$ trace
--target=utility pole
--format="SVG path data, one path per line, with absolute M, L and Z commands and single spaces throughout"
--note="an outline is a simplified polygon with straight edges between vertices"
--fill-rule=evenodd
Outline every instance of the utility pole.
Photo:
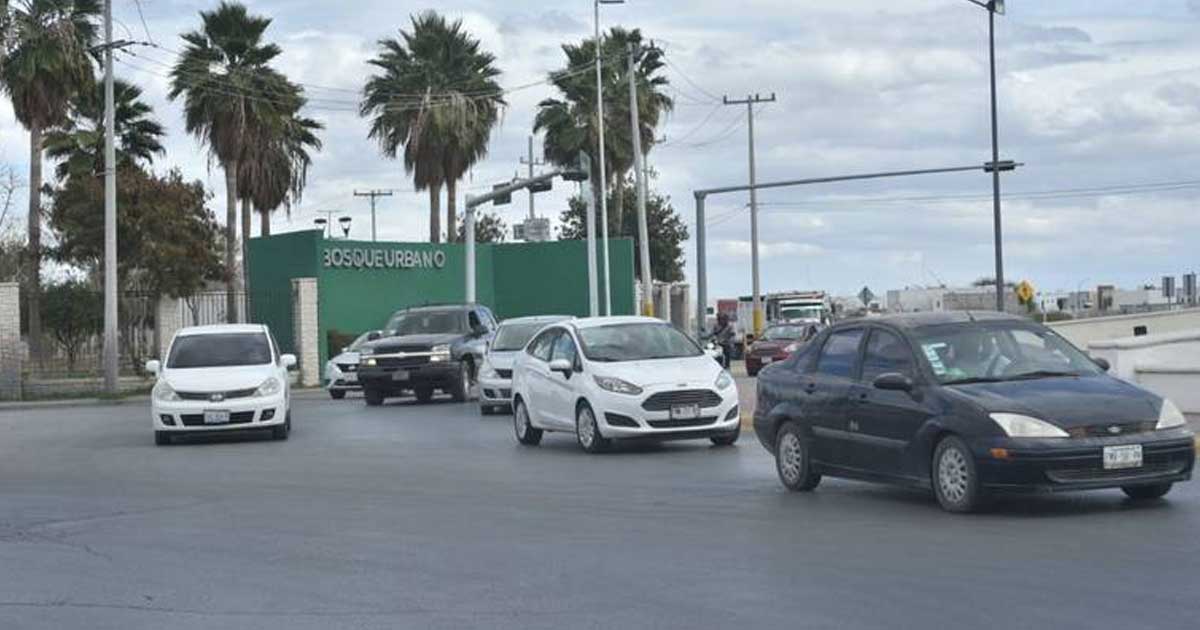
M 754 105 L 762 103 L 771 103 L 776 101 L 776 96 L 773 92 L 769 98 L 764 98 L 757 94 L 742 100 L 731 100 L 726 96 L 723 100 L 724 105 L 746 105 L 748 120 L 749 152 L 749 183 L 751 234 L 753 331 L 755 339 L 761 335 L 764 324 L 760 277 L 756 172 L 754 118 Z
M 118 326 L 117 287 L 117 232 L 116 209 L 114 85 L 113 69 L 112 0 L 104 0 L 105 52 L 104 56 L 105 142 L 105 207 L 104 216 L 105 248 L 104 261 L 104 331 L 102 353 L 105 391 L 110 394 L 117 394 L 119 369 L 117 332 Z
M 650 265 L 647 214 L 647 200 L 646 177 L 639 119 L 638 97 L 636 75 L 636 61 L 637 47 L 631 45 L 628 54 L 628 76 L 630 91 L 631 135 L 635 159 L 634 170 L 636 175 L 639 249 L 642 289 L 642 300 L 641 315 L 654 317 L 653 281 Z
M 544 160 L 536 160 L 534 156 L 534 140 L 533 136 L 529 136 L 528 141 L 528 157 L 520 160 L 522 164 L 528 165 L 528 176 L 531 180 L 535 175 L 535 167 L 545 165 Z M 535 192 L 531 189 L 529 192 L 529 219 L 535 219 Z
M 377 240 L 376 221 L 376 201 L 378 197 L 391 197 L 394 193 L 390 190 L 373 190 L 362 192 L 356 190 L 352 193 L 356 197 L 369 197 L 371 206 L 371 234 L 373 242 Z

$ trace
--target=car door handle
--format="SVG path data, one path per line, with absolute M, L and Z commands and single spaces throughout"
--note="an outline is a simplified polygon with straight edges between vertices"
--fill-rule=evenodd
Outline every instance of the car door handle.
M 812 394 L 816 391 L 817 387 L 815 383 L 808 383 L 804 388 L 807 394 Z
M 864 392 L 860 392 L 854 397 L 855 401 L 859 404 L 864 404 L 868 402 L 869 397 L 868 393 Z

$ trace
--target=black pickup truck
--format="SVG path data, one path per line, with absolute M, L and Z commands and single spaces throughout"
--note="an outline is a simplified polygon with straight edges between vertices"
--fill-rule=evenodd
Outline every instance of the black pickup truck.
M 384 328 L 385 336 L 361 346 L 358 373 L 366 402 L 370 406 L 381 405 L 386 398 L 413 394 L 420 403 L 428 402 L 436 391 L 444 392 L 457 401 L 465 401 L 472 395 L 482 357 L 497 326 L 494 316 L 487 307 L 471 304 L 441 306 L 426 306 L 402 310 L 394 314 Z

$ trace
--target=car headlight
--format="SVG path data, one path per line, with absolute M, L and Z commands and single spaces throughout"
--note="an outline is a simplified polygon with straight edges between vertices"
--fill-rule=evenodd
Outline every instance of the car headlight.
M 256 396 L 270 396 L 278 393 L 281 389 L 282 385 L 279 379 L 275 377 L 270 377 L 260 385 L 256 391 Z
M 432 346 L 430 360 L 433 362 L 449 361 L 451 357 L 450 345 L 446 344 Z
M 618 378 L 601 376 L 594 376 L 594 380 L 600 388 L 610 392 L 629 395 L 638 395 L 642 393 L 642 388 L 633 384 Z
M 326 374 L 331 376 L 336 374 L 341 370 L 337 366 L 333 361 L 329 361 L 326 365 Z
M 1162 430 L 1175 428 L 1186 425 L 1186 419 L 1183 414 L 1174 403 L 1164 397 L 1156 427 L 1156 430 Z
M 182 400 L 171 386 L 164 380 L 159 380 L 154 386 L 152 394 L 155 399 L 161 401 L 178 401 Z
M 989 416 L 1002 428 L 1009 437 L 1034 438 L 1064 438 L 1070 436 L 1066 431 L 1043 420 L 1025 415 L 1009 413 L 993 413 Z
M 373 367 L 377 365 L 376 359 L 372 357 L 361 360 L 363 364 L 369 367 Z
M 789 354 L 796 352 L 800 346 L 799 342 L 790 344 L 784 348 L 784 351 Z
M 716 389 L 723 390 L 733 385 L 734 381 L 728 371 L 722 371 L 716 379 L 715 383 Z
M 480 378 L 491 379 L 498 379 L 499 375 L 490 363 L 490 362 L 485 359 L 480 370 Z

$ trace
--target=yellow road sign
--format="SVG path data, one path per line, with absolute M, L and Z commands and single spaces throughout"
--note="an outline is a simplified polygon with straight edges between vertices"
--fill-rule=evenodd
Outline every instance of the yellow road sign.
M 1035 296 L 1035 290 L 1032 284 L 1027 281 L 1023 281 L 1018 284 L 1015 290 L 1018 298 L 1021 303 L 1028 303 L 1032 301 Z

